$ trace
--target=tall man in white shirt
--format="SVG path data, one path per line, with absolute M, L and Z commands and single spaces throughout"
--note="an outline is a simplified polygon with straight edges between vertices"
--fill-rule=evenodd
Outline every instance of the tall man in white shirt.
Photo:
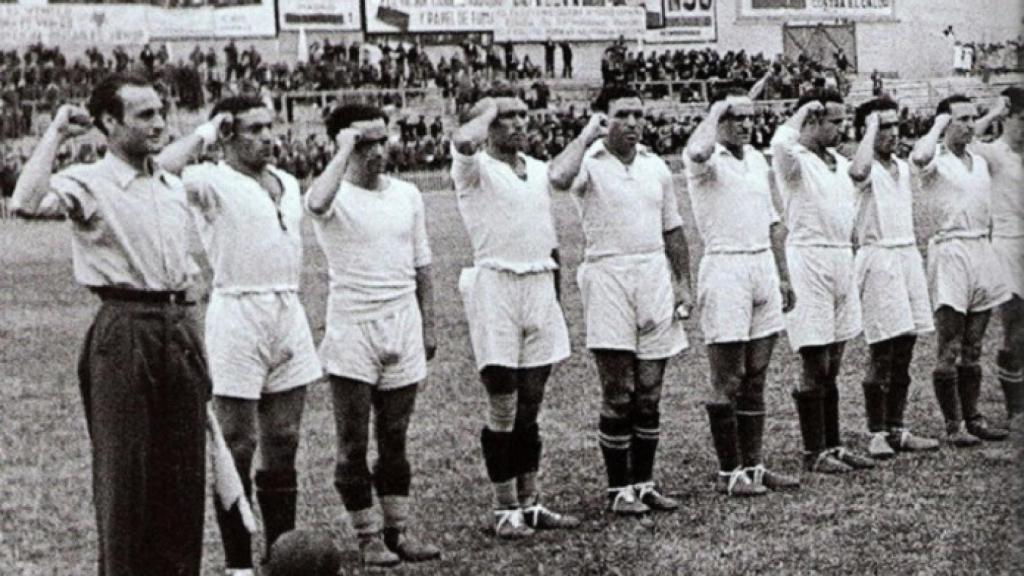
M 839 392 L 836 384 L 846 341 L 860 333 L 861 313 L 853 272 L 852 236 L 854 224 L 856 191 L 848 173 L 849 161 L 834 150 L 846 121 L 846 111 L 840 96 L 833 92 L 813 92 L 800 98 L 797 111 L 776 132 L 772 140 L 774 177 L 782 199 L 787 229 L 786 252 L 792 287 L 796 295 L 796 305 L 786 316 L 787 334 L 792 348 L 800 354 L 802 364 L 800 384 L 793 394 L 796 403 L 804 446 L 804 466 L 809 472 L 840 473 L 875 466 L 872 460 L 856 454 L 842 446 L 839 417 Z
M 969 149 L 978 109 L 967 96 L 955 95 L 940 101 L 932 128 L 914 147 L 911 158 L 920 180 L 921 195 L 937 225 L 928 247 L 927 272 L 938 339 L 937 349 L 938 359 L 932 376 L 936 398 L 946 423 L 946 439 L 955 446 L 977 445 L 980 440 L 1001 440 L 1008 436 L 1007 430 L 988 424 L 978 409 L 982 376 L 980 362 L 983 338 L 993 309 L 1011 299 L 1011 293 L 1003 278 L 990 239 L 992 183 L 987 160 Z
M 783 312 L 791 310 L 795 302 L 788 278 L 783 244 L 785 232 L 772 202 L 768 161 L 749 144 L 755 111 L 750 97 L 723 94 L 691 136 L 683 155 L 687 176 L 687 187 L 697 227 L 706 249 L 699 268 L 697 305 L 708 354 L 712 394 L 706 406 L 719 466 L 716 489 L 731 496 L 763 495 L 769 489 L 798 488 L 799 481 L 765 468 L 761 453 L 765 416 L 764 390 L 768 367 L 778 334 L 784 329 Z
M 427 376 L 427 363 L 436 351 L 430 249 L 426 229 L 424 207 L 418 188 L 384 173 L 388 137 L 385 113 L 375 106 L 352 104 L 334 109 L 326 120 L 327 136 L 336 142 L 337 153 L 306 194 L 306 207 L 313 216 L 318 241 L 327 258 L 330 284 L 325 335 L 319 351 L 332 388 L 337 437 L 335 484 L 358 536 L 361 561 L 368 566 L 393 566 L 401 561 L 416 562 L 439 558 L 439 548 L 419 541 L 409 534 L 411 469 L 407 454 L 407 433 L 418 389 Z M 379 455 L 371 475 L 367 460 L 368 428 L 372 410 Z M 374 488 L 381 507 L 383 523 L 373 507 Z
M 938 441 L 913 435 L 905 425 L 904 416 L 911 380 L 909 368 L 917 335 L 934 331 L 923 262 L 915 240 L 910 167 L 893 154 L 898 140 L 899 120 L 897 103 L 888 97 L 869 101 L 857 108 L 855 124 L 862 139 L 848 170 L 858 190 L 855 230 L 858 246 L 855 262 L 856 277 L 861 301 L 864 336 L 870 350 L 870 362 L 863 384 L 866 417 L 871 439 L 868 450 L 870 456 L 877 459 L 893 457 L 896 451 L 934 450 L 939 447 Z
M 992 245 L 1012 294 L 1012 298 L 1000 307 L 1004 334 L 1002 347 L 997 354 L 997 373 L 1003 390 L 1008 419 L 1013 420 L 1024 412 L 1024 172 L 1022 158 L 1024 146 L 1024 88 L 1010 87 L 1003 91 L 1002 96 L 975 128 L 975 135 L 981 135 L 994 120 L 1001 119 L 1002 135 L 992 143 L 976 143 L 973 149 L 988 162 L 992 183 Z
M 300 186 L 294 177 L 271 165 L 273 114 L 257 97 L 232 97 L 218 102 L 210 115 L 230 114 L 222 143 L 224 161 L 187 166 L 182 174 L 199 234 L 213 270 L 212 292 L 206 314 L 205 337 L 217 416 L 241 479 L 247 499 L 252 494 L 252 463 L 258 446 L 261 466 L 255 473 L 255 490 L 265 529 L 266 559 L 276 538 L 295 527 L 298 476 L 295 467 L 306 387 L 323 377 L 305 311 L 299 299 L 302 255 Z M 253 574 L 251 539 L 237 507 L 226 511 L 214 497 L 228 574 Z
M 660 432 L 660 402 L 666 361 L 688 347 L 681 319 L 688 317 L 691 300 L 688 249 L 670 171 L 662 159 L 638 143 L 643 133 L 644 108 L 638 93 L 627 87 L 608 87 L 595 99 L 593 115 L 584 130 L 549 166 L 552 187 L 572 192 L 578 202 L 586 238 L 585 259 L 578 272 L 587 329 L 587 346 L 594 355 L 602 387 L 602 403 L 599 421 L 599 437 L 608 479 L 608 508 L 614 513 L 626 515 L 678 508 L 678 501 L 660 494 L 652 475 Z
M 572 516 L 558 514 L 541 505 L 538 475 L 542 446 L 537 419 L 552 366 L 569 356 L 568 332 L 556 294 L 556 239 L 547 178 L 547 165 L 520 152 L 526 143 L 527 108 L 510 86 L 500 84 L 490 90 L 490 96 L 476 103 L 452 137 L 452 173 L 460 213 L 472 244 L 474 267 L 462 270 L 458 285 L 467 316 L 473 352 L 489 405 L 487 422 L 481 433 L 481 445 L 487 473 L 493 488 L 495 534 L 502 539 L 531 536 L 535 529 L 575 527 L 580 522 Z

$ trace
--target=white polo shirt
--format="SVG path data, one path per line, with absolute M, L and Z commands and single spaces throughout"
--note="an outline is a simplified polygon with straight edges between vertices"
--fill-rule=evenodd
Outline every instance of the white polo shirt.
M 419 190 L 410 183 L 387 176 L 382 190 L 367 190 L 344 180 L 331 205 L 325 213 L 318 215 L 311 211 L 316 237 L 327 259 L 330 291 L 328 299 L 326 321 L 329 330 L 333 324 L 365 322 L 385 317 L 414 297 L 416 287 L 415 268 L 431 264 L 431 254 L 426 231 L 424 206 Z
M 859 190 L 856 223 L 856 231 L 858 242 L 861 246 L 876 245 L 891 247 L 915 245 L 913 214 L 913 204 L 910 167 L 906 162 L 897 158 L 892 158 L 897 168 L 897 179 L 879 160 L 873 160 L 869 177 L 857 185 Z
M 788 231 L 787 246 L 850 247 L 851 243 L 856 207 L 856 190 L 848 172 L 850 161 L 831 148 L 827 151 L 835 160 L 835 171 L 830 170 L 824 161 L 798 141 L 801 132 L 784 124 L 777 129 L 771 144 L 773 154 L 772 165 L 777 186 L 780 192 Z
M 299 290 L 302 262 L 301 218 L 302 212 L 299 183 L 292 175 L 268 165 L 268 171 L 279 180 L 283 193 L 276 202 L 257 180 L 236 170 L 225 162 L 207 163 L 189 166 L 183 172 L 183 181 L 208 184 L 216 196 L 216 205 L 204 211 L 192 205 L 194 220 L 214 273 L 213 289 L 222 294 L 237 294 L 262 292 L 295 292 Z
M 964 152 L 972 158 L 972 166 L 970 170 L 959 158 L 943 145 L 939 144 L 931 163 L 917 170 L 920 185 L 922 201 L 926 206 L 926 212 L 934 215 L 935 227 L 934 238 L 938 240 L 960 237 L 983 237 L 988 234 L 991 221 L 991 196 L 992 182 L 985 158 L 968 150 Z
M 682 219 L 679 213 L 670 170 L 660 157 L 639 144 L 631 164 L 627 165 L 606 149 L 603 140 L 597 140 L 585 152 L 581 168 L 569 190 L 574 193 L 581 216 L 586 241 L 585 258 L 591 260 L 612 256 L 647 254 L 664 250 L 663 232 L 682 226 Z
M 992 233 L 994 237 L 1024 238 L 1024 167 L 1021 154 L 1013 151 L 1006 141 L 1001 138 L 991 143 L 979 143 L 972 145 L 973 150 L 979 155 L 984 157 L 988 163 L 992 184 L 991 210 L 992 220 Z
M 687 187 L 697 227 L 705 247 L 705 253 L 749 253 L 771 248 L 770 226 L 780 221 L 772 202 L 770 184 L 770 168 L 764 156 L 750 145 L 743 146 L 743 159 L 736 158 L 726 147 L 716 143 L 711 156 L 704 162 L 696 162 L 684 151 L 683 158 L 686 167 Z
M 546 163 L 522 154 L 518 155 L 526 164 L 526 180 L 520 179 L 509 165 L 492 157 L 484 150 L 469 156 L 459 153 L 453 143 L 451 173 L 456 191 L 459 211 L 471 242 L 476 266 L 508 271 L 518 274 L 555 270 L 557 266 L 550 254 L 558 246 L 552 213 Z

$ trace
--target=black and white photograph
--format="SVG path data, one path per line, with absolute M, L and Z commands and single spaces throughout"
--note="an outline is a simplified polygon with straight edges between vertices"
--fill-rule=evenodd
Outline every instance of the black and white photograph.
M 0 575 L 209 576 L 467 575 L 1024 574 L 1024 3 L 1007 0 L 0 0 Z

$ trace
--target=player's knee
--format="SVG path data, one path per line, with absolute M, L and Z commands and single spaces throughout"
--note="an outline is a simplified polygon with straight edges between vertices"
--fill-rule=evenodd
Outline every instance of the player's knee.
M 515 429 L 525 429 L 535 424 L 538 418 L 540 409 L 540 404 L 531 402 L 520 402 L 517 406 L 515 417 Z
M 952 369 L 956 364 L 958 359 L 961 355 L 962 348 L 960 342 L 950 341 L 951 342 L 941 343 L 938 350 L 936 363 L 938 367 L 948 368 Z
M 487 427 L 491 430 L 497 432 L 511 432 L 515 426 L 518 398 L 515 392 L 508 394 L 488 394 L 488 418 Z
M 601 408 L 601 416 L 614 419 L 629 419 L 631 416 L 631 400 L 630 395 L 626 392 L 613 394 L 603 396 Z
M 263 438 L 264 448 L 277 453 L 289 453 L 294 454 L 297 450 L 300 439 L 300 427 L 297 422 L 276 427 Z
M 719 371 L 712 376 L 712 386 L 721 395 L 732 399 L 738 392 L 744 379 L 744 373 L 742 368 L 735 367 L 732 369 Z
M 251 461 L 255 453 L 257 445 L 257 439 L 255 433 L 239 430 L 226 430 L 224 433 L 224 440 L 236 461 L 241 460 Z

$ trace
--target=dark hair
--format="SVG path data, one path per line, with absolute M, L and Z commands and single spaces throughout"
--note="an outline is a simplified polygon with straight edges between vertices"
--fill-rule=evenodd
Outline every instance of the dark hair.
M 814 88 L 801 95 L 796 105 L 796 109 L 799 109 L 809 102 L 817 101 L 824 105 L 830 103 L 843 104 L 842 97 L 837 90 L 830 89 Z
M 887 110 L 899 110 L 898 104 L 893 100 L 887 96 L 880 97 L 866 101 L 856 108 L 854 123 L 857 135 L 861 135 L 866 123 L 868 116 L 872 113 Z
M 267 105 L 257 96 L 246 95 L 244 96 L 233 96 L 222 99 L 216 103 L 209 115 L 210 119 L 223 112 L 229 113 L 236 117 L 243 112 L 256 108 L 263 108 Z
M 327 134 L 330 139 L 334 140 L 339 132 L 343 129 L 350 127 L 354 122 L 375 120 L 379 118 L 383 119 L 386 124 L 389 118 L 379 107 L 372 105 L 360 103 L 353 103 L 351 104 L 344 104 L 333 109 L 325 120 Z
M 627 98 L 641 98 L 640 93 L 635 89 L 628 85 L 622 84 L 611 84 L 603 88 L 592 103 L 592 110 L 600 112 L 607 113 L 609 109 L 610 103 L 616 100 Z
M 91 94 L 87 107 L 89 112 L 92 117 L 97 128 L 104 134 L 108 133 L 107 128 L 103 123 L 102 114 L 109 114 L 118 120 L 123 122 L 124 108 L 124 103 L 118 92 L 123 86 L 152 87 L 153 83 L 145 77 L 139 74 L 130 72 L 112 73 L 105 77 L 96 85 Z
M 513 83 L 500 79 L 494 81 L 491 85 L 485 92 L 484 96 L 494 98 L 517 98 L 520 96 L 519 91 Z
M 740 96 L 745 97 L 749 95 L 749 90 L 745 90 L 741 87 L 736 85 L 726 85 L 719 88 L 710 89 L 708 108 L 709 109 L 717 102 L 725 99 L 730 96 Z
M 953 104 L 962 103 L 969 103 L 973 101 L 970 98 L 961 94 L 954 94 L 940 101 L 936 109 L 936 115 L 947 114 L 951 114 L 951 109 Z
M 1015 115 L 1024 111 L 1024 88 L 1017 86 L 1011 86 L 1002 91 L 1001 94 L 1009 99 L 1009 113 Z

